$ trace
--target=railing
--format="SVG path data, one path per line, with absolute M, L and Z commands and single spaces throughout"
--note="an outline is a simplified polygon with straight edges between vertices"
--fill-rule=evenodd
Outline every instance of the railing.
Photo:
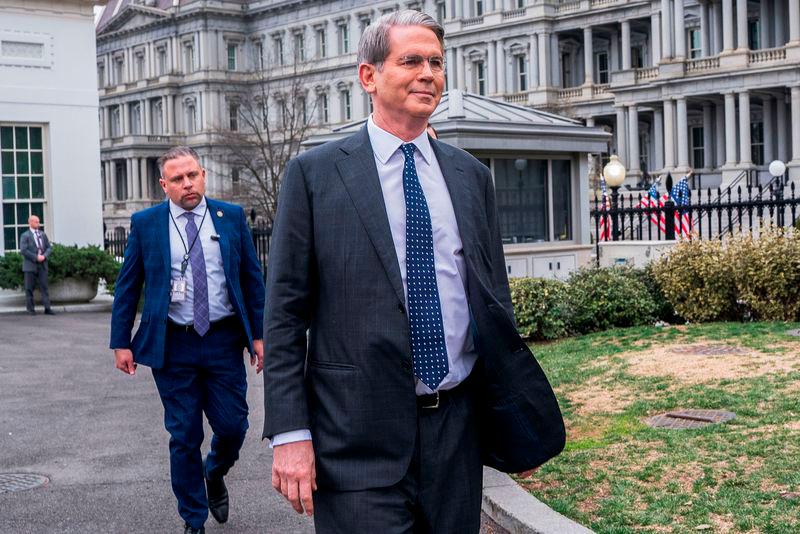
M 648 67 L 646 68 L 640 68 L 635 70 L 635 77 L 636 81 L 654 79 L 659 76 L 659 67 Z
M 609 93 L 610 89 L 610 84 L 601 84 L 599 85 L 594 85 L 592 88 L 592 95 L 595 96 L 604 95 Z
M 720 68 L 720 59 L 717 55 L 716 57 L 712 57 L 686 60 L 686 72 L 691 73 Z
M 677 206 L 670 200 L 659 206 L 641 204 L 641 198 L 646 196 L 647 192 L 624 194 L 619 195 L 616 205 L 607 210 L 603 208 L 601 199 L 595 198 L 592 202 L 590 213 L 595 231 L 595 243 L 600 234 L 601 218 L 608 217 L 604 222 L 612 225 L 611 240 L 671 240 L 681 233 L 677 225 L 682 221 L 691 221 L 691 239 L 721 239 L 726 236 L 744 233 L 757 234 L 762 225 L 772 224 L 783 227 L 796 225 L 800 211 L 800 200 L 797 196 L 794 181 L 788 187 L 781 185 L 783 181 L 779 178 L 780 182 L 772 183 L 768 187 L 738 186 L 714 192 L 710 189 L 696 191 L 697 200 L 684 207 Z
M 606 7 L 620 2 L 620 0 L 591 0 L 590 7 L 593 8 L 597 8 Z
M 517 93 L 510 93 L 503 96 L 505 102 L 518 104 L 521 103 L 527 103 L 528 99 L 528 92 L 519 92 Z
M 147 137 L 147 141 L 149 142 L 160 143 L 170 143 L 171 138 L 169 137 L 171 136 L 163 135 L 148 135 Z
M 272 229 L 270 225 L 262 220 L 250 226 L 253 241 L 260 264 L 262 275 L 266 280 L 266 272 L 269 254 L 270 242 Z M 129 232 L 123 228 L 119 228 L 106 232 L 104 240 L 104 249 L 110 254 L 122 262 L 127 244 Z
M 462 27 L 466 27 L 478 25 L 482 24 L 484 20 L 484 16 L 475 16 L 477 17 L 466 18 L 462 19 Z
M 580 87 L 574 88 L 565 89 L 558 91 L 558 99 L 563 100 L 567 100 L 581 97 L 583 93 L 583 89 Z
M 572 1 L 563 1 L 556 6 L 556 13 L 559 14 L 574 12 L 580 10 L 581 4 L 581 0 L 574 0 Z
M 761 50 L 756 50 L 748 52 L 748 62 L 751 64 L 761 63 L 775 61 L 781 61 L 786 59 L 786 49 L 782 47 L 778 48 L 774 48 Z
M 526 13 L 526 7 L 518 8 L 502 12 L 502 19 L 504 20 L 518 18 L 523 17 Z

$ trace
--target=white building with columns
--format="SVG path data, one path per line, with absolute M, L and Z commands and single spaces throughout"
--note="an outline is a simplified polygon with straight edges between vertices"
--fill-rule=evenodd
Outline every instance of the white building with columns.
M 288 79 L 300 72 L 307 82 L 307 102 L 314 115 L 309 117 L 323 131 L 368 115 L 369 103 L 356 78 L 355 53 L 362 28 L 381 14 L 402 8 L 422 9 L 441 21 L 445 26 L 448 87 L 577 118 L 614 134 L 608 152 L 617 153 L 628 169 L 629 185 L 639 184 L 644 176 L 695 169 L 695 186 L 704 188 L 729 183 L 745 173 L 765 178 L 767 164 L 775 158 L 787 162 L 791 178 L 800 180 L 800 0 L 298 0 L 110 0 L 97 28 L 97 60 L 100 91 L 104 214 L 109 227 L 126 226 L 130 213 L 161 198 L 154 161 L 170 145 L 181 143 L 197 146 L 210 172 L 209 193 L 224 197 L 235 185 L 237 174 L 216 159 L 212 132 L 223 126 L 235 128 L 236 95 L 264 65 L 272 75 Z

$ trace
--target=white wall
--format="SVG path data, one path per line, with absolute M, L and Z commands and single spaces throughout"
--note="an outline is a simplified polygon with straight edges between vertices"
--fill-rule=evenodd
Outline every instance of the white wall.
M 24 60 L 3 55 L 0 48 L 0 123 L 26 123 L 43 125 L 45 156 L 46 209 L 47 231 L 52 241 L 64 244 L 102 244 L 102 213 L 95 36 L 91 1 L 67 1 L 26 0 L 14 0 L 0 4 L 0 41 L 39 42 L 44 44 L 43 59 Z M 4 244 L 0 238 L 0 254 Z

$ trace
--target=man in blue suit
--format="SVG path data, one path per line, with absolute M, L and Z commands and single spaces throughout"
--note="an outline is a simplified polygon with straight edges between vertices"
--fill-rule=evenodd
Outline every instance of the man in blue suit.
M 186 533 L 203 532 L 209 509 L 218 523 L 228 521 L 229 496 L 223 478 L 236 461 L 247 431 L 246 374 L 242 356 L 245 346 L 251 354 L 250 363 L 260 372 L 263 366 L 263 338 L 264 284 L 256 253 L 242 208 L 205 197 L 205 172 L 195 151 L 188 147 L 173 147 L 159 159 L 160 183 L 169 200 L 133 215 L 123 266 L 117 280 L 112 316 L 110 348 L 114 349 L 117 369 L 134 376 L 137 364 L 150 366 L 165 410 L 165 426 L 170 435 L 171 480 Z M 203 412 L 214 432 L 209 455 L 202 460 Z M 139 328 L 131 340 L 132 329 L 143 286 L 144 300 Z

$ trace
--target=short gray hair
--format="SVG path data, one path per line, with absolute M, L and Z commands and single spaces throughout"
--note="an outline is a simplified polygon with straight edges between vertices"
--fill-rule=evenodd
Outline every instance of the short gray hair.
M 200 167 L 201 165 L 199 156 L 193 148 L 186 146 L 176 146 L 171 148 L 159 158 L 158 157 L 157 163 L 160 173 L 163 179 L 164 166 L 167 161 L 187 156 L 193 157 Z
M 402 10 L 397 12 L 390 13 L 382 16 L 368 26 L 364 31 L 359 41 L 357 60 L 358 64 L 364 63 L 374 65 L 379 71 L 382 67 L 383 63 L 390 52 L 389 31 L 394 26 L 423 26 L 434 32 L 444 52 L 444 29 L 437 21 L 427 14 L 413 10 Z

